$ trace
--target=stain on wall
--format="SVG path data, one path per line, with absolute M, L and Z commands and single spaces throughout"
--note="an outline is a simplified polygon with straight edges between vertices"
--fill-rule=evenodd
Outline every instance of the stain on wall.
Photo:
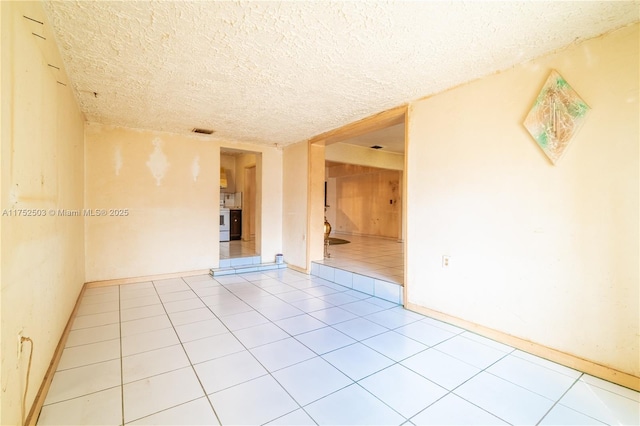
M 200 157 L 198 154 L 194 159 L 192 164 L 191 167 L 191 173 L 194 182 L 197 182 L 199 174 L 200 174 Z
M 101 125 L 96 123 L 87 123 L 85 130 L 86 194 L 86 209 L 125 211 L 125 215 L 93 217 L 86 218 L 87 281 L 91 281 L 199 270 L 214 267 L 218 259 L 218 159 L 219 147 L 210 141 L 195 137 Z M 104 160 L 119 149 L 124 166 L 118 176 L 113 174 L 113 162 Z
M 160 186 L 162 180 L 169 169 L 170 165 L 166 156 L 162 150 L 162 146 L 163 142 L 159 137 L 153 138 L 152 144 L 154 147 L 153 151 L 150 155 L 148 160 L 146 164 L 155 180 L 157 186 Z

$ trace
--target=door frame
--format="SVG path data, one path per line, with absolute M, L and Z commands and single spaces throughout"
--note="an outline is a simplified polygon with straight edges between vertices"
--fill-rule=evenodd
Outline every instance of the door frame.
M 323 243 L 324 237 L 322 224 L 324 220 L 324 148 L 329 145 L 368 133 L 404 123 L 405 128 L 404 147 L 405 145 L 404 168 L 402 174 L 402 195 L 401 235 L 404 257 L 403 261 L 404 269 L 403 304 L 406 305 L 408 289 L 410 280 L 407 274 L 407 232 L 406 228 L 407 216 L 407 174 L 408 132 L 409 122 L 408 105 L 402 105 L 318 135 L 308 140 L 308 163 L 307 212 L 307 270 L 310 270 L 312 261 L 324 259 Z
M 246 191 L 247 185 L 247 178 L 251 168 L 253 171 L 253 182 L 249 182 L 253 184 L 252 190 L 253 194 L 253 201 L 251 197 L 247 197 L 245 205 L 249 204 L 250 208 L 246 220 L 242 219 L 246 224 L 251 225 L 251 218 L 253 222 L 252 226 L 243 226 L 243 230 L 247 229 L 247 234 L 243 233 L 242 239 L 249 242 L 252 238 L 251 232 L 253 231 L 253 238 L 255 240 L 256 226 L 256 219 L 257 211 L 256 207 L 257 201 L 257 165 L 255 164 L 245 166 L 243 171 L 244 175 L 245 190 L 243 196 L 246 196 L 248 191 Z M 257 246 L 255 251 L 258 251 Z M 246 235 L 247 239 L 244 238 Z

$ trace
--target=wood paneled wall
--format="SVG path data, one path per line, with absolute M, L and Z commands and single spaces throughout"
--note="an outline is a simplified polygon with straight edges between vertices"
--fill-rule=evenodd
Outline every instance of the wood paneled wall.
M 337 232 L 361 235 L 367 235 L 394 238 L 400 238 L 402 205 L 401 182 L 401 172 L 361 166 L 343 164 L 327 168 L 329 172 L 327 177 L 336 179 L 336 205 L 335 224 L 332 223 L 333 229 Z

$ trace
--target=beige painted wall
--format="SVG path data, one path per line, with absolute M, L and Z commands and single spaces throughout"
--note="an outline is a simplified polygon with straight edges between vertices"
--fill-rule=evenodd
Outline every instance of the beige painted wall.
M 58 215 L 57 210 L 81 210 L 83 206 L 83 119 L 69 86 L 60 85 L 56 81 L 68 82 L 40 2 L 1 2 L 2 53 L 1 84 L 1 207 L 3 214 L 1 221 L 1 351 L 2 357 L 0 374 L 1 390 L 0 425 L 21 424 L 21 404 L 30 346 L 25 342 L 21 359 L 17 359 L 17 336 L 20 331 L 35 342 L 26 406 L 29 411 L 84 282 L 83 217 Z M 19 209 L 45 215 L 30 217 L 11 215 Z M 25 19 L 23 15 L 45 22 L 44 26 Z M 47 40 L 33 36 L 32 32 L 44 35 Z M 59 71 L 47 65 L 60 66 Z
M 635 25 L 409 105 L 408 143 L 407 284 L 409 302 L 482 325 L 629 373 L 640 376 L 639 339 L 639 174 L 639 25 Z M 592 108 L 584 125 L 558 166 L 552 166 L 521 124 L 551 69 L 556 69 Z M 441 255 L 451 255 L 451 267 L 442 269 Z
M 308 190 L 307 178 L 308 174 L 308 145 L 305 141 L 284 147 L 283 160 L 283 188 L 284 192 L 283 207 L 284 226 L 283 231 L 283 253 L 285 262 L 296 267 L 307 270 L 307 214 L 308 208 L 307 204 Z
M 219 210 L 219 145 L 197 135 L 192 137 L 160 132 L 142 131 L 87 122 L 85 129 L 86 194 L 85 199 L 86 209 L 128 209 L 128 216 L 86 217 L 86 261 L 87 281 L 94 281 L 189 271 L 209 268 L 217 264 L 219 251 L 219 227 L 217 218 Z
M 324 193 L 325 171 L 325 145 L 318 143 L 309 144 L 308 171 L 309 169 L 308 202 L 309 209 L 308 214 L 308 238 L 309 242 L 308 249 L 308 268 L 310 268 L 310 262 L 324 259 Z
M 86 259 L 87 281 L 93 281 L 190 271 L 217 267 L 219 260 L 219 160 L 220 142 L 203 137 L 130 129 L 87 122 L 85 129 L 86 208 L 99 209 L 130 209 L 127 217 L 92 217 L 86 219 Z M 258 163 L 258 211 L 262 211 L 262 217 L 256 218 L 256 242 L 264 259 L 271 262 L 281 249 L 282 215 L 282 153 L 275 148 L 245 144 L 225 144 L 236 149 L 251 150 L 261 154 Z M 261 226 L 264 221 L 270 226 Z
M 301 269 L 309 271 L 311 262 L 317 260 L 322 260 L 324 252 L 324 181 L 325 177 L 324 156 L 324 144 L 310 144 L 306 141 L 284 147 L 284 155 L 283 168 L 285 173 L 283 181 L 284 198 L 283 202 L 284 210 L 284 224 L 283 233 L 284 259 L 288 264 Z

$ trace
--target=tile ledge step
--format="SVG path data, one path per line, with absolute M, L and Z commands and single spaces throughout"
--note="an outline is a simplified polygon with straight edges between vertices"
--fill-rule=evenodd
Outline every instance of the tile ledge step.
M 324 279 L 335 284 L 341 285 L 380 299 L 403 305 L 402 293 L 403 291 L 403 286 L 399 284 L 374 277 L 368 276 L 362 273 L 348 271 L 335 266 L 312 261 L 310 275 L 316 277 Z M 371 281 L 371 288 L 356 288 L 353 284 L 350 286 L 337 280 L 333 275 L 330 277 L 324 276 L 320 271 L 321 268 L 332 269 L 334 274 L 336 270 L 340 270 L 352 276 L 358 276 Z
M 260 264 L 244 265 L 232 267 L 216 268 L 210 269 L 210 275 L 214 277 L 219 276 L 232 275 L 251 272 L 256 272 L 279 269 L 283 269 L 287 268 L 287 263 L 281 263 L 279 264 L 275 263 L 262 263 Z

